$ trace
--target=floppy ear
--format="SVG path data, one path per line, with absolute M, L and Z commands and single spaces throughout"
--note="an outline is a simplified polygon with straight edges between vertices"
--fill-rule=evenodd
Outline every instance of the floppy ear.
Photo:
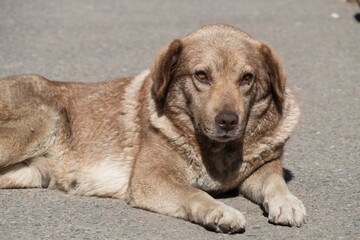
M 183 47 L 181 40 L 175 39 L 166 47 L 162 49 L 157 57 L 153 66 L 151 70 L 151 76 L 153 80 L 153 92 L 155 97 L 158 101 L 163 100 L 166 95 L 169 83 L 176 69 L 178 60 Z
M 266 64 L 268 68 L 268 72 L 270 79 L 272 92 L 275 100 L 275 104 L 276 104 L 279 110 L 282 110 L 282 104 L 284 100 L 285 90 L 286 80 L 286 76 L 279 59 L 271 48 L 267 45 L 263 43 L 260 48 L 261 53 L 264 57 L 265 63 Z

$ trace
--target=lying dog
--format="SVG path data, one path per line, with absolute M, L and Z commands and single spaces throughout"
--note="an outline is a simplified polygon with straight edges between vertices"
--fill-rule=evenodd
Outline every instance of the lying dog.
M 300 226 L 305 223 L 306 212 L 302 202 L 290 193 L 283 178 L 283 171 L 280 161 L 284 145 L 297 123 L 299 111 L 294 95 L 287 86 L 284 72 L 278 59 L 269 47 L 236 28 L 225 25 L 210 25 L 201 28 L 182 39 L 173 41 L 159 53 L 152 68 L 135 77 L 91 84 L 50 81 L 38 75 L 26 75 L 10 77 L 0 80 L 0 188 L 32 188 L 39 187 L 57 189 L 73 194 L 124 199 L 132 206 L 188 220 L 202 225 L 211 230 L 228 233 L 243 232 L 245 227 L 245 219 L 239 211 L 214 199 L 211 195 L 235 189 L 248 198 L 264 207 L 271 222 L 283 225 Z

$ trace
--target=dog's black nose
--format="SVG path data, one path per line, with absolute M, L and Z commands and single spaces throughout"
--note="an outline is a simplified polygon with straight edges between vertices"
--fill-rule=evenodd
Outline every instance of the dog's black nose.
M 222 111 L 215 117 L 215 121 L 218 126 L 222 129 L 226 131 L 230 131 L 234 129 L 238 123 L 239 119 L 237 114 L 233 112 L 229 111 Z

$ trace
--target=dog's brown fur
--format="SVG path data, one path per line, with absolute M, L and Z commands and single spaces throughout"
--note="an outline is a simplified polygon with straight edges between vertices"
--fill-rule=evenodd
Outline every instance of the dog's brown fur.
M 104 196 L 124 199 L 133 206 L 189 220 L 203 225 L 212 230 L 231 233 L 244 231 L 246 221 L 240 212 L 212 198 L 208 193 L 219 193 L 237 189 L 251 200 L 264 206 L 271 222 L 280 224 L 300 226 L 305 222 L 305 209 L 302 203 L 290 193 L 283 179 L 280 160 L 285 142 L 289 137 L 297 122 L 299 111 L 295 98 L 287 86 L 284 72 L 278 59 L 269 47 L 236 28 L 225 25 L 208 25 L 179 40 L 175 40 L 161 51 L 151 69 L 135 77 L 93 84 L 54 82 L 37 75 L 24 75 L 5 78 L 0 81 L 0 188 L 48 187 L 60 189 L 72 194 Z M 238 119 L 231 122 L 232 129 L 225 129 L 226 116 Z

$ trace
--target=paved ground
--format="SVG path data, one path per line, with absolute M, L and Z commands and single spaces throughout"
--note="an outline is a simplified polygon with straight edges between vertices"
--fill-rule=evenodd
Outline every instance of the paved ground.
M 360 11 L 356 5 L 351 5 L 342 0 L 279 0 L 275 1 L 255 0 L 200 1 L 196 0 L 170 1 L 118 1 L 114 0 L 68 1 L 22 1 L 0 0 L 0 77 L 24 73 L 39 73 L 51 79 L 94 81 L 135 74 L 150 65 L 157 51 L 166 43 L 175 37 L 179 37 L 204 24 L 221 22 L 238 26 L 255 36 L 270 43 L 280 56 L 288 73 L 289 81 L 301 99 L 302 111 L 301 123 L 287 147 L 284 164 L 295 176 L 289 184 L 291 189 L 307 206 L 309 223 L 300 229 L 270 225 L 259 207 L 241 197 L 222 199 L 228 204 L 244 212 L 248 223 L 247 231 L 242 235 L 225 235 L 208 232 L 195 224 L 128 207 L 124 202 L 116 200 L 69 196 L 57 191 L 45 190 L 0 190 L 0 239 L 38 239 L 42 238 L 61 239 L 239 239 L 358 239 L 360 232 L 360 25 L 353 16 Z M 330 17 L 332 13 L 337 13 L 339 18 Z

